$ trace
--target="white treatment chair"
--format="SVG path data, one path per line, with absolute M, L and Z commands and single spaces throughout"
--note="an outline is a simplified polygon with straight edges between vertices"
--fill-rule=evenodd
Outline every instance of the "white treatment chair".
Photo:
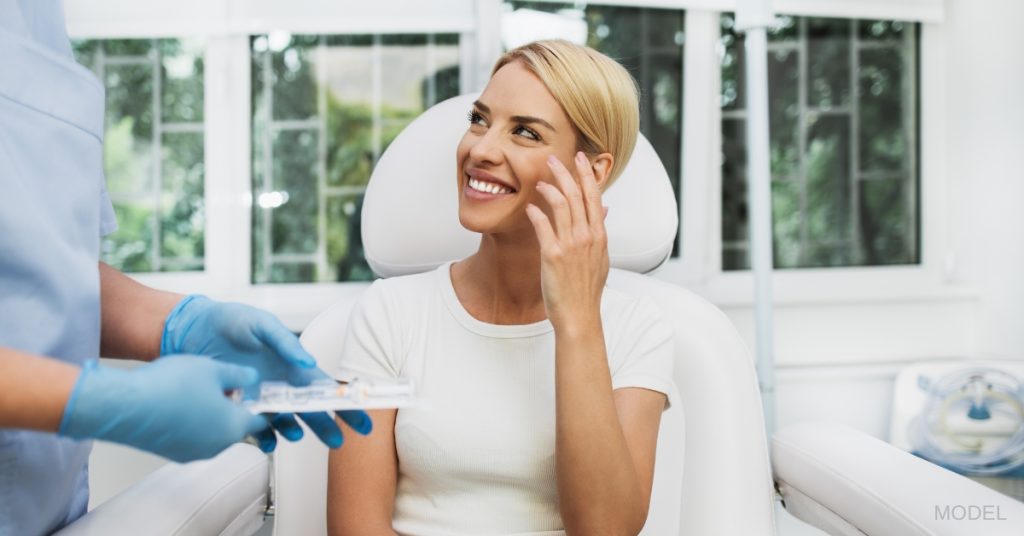
M 776 493 L 769 458 L 760 395 L 750 353 L 727 317 L 713 305 L 689 291 L 647 275 L 669 257 L 678 222 L 677 207 L 667 174 L 650 144 L 642 137 L 622 177 L 604 196 L 610 210 L 607 222 L 612 267 L 607 286 L 653 298 L 675 328 L 676 363 L 675 378 L 683 403 L 663 414 L 657 453 L 654 488 L 645 536 L 766 536 L 775 534 L 773 509 Z M 1024 505 L 852 429 L 832 424 L 800 424 L 776 433 L 773 450 L 774 478 L 790 512 L 833 535 L 921 536 L 1024 535 Z M 372 176 L 363 204 L 362 231 L 366 256 L 375 272 L 386 277 L 431 270 L 446 260 L 462 258 L 476 250 L 479 236 L 460 227 L 457 214 L 455 147 L 466 128 L 465 115 L 474 96 L 461 96 L 436 105 L 407 127 L 383 155 Z M 281 536 L 325 534 L 327 449 L 314 439 L 296 443 L 280 442 L 272 463 L 272 485 L 232 480 L 242 469 L 226 454 L 204 464 L 202 474 L 188 470 L 196 464 L 177 466 L 181 479 L 168 470 L 162 480 L 188 490 L 195 517 L 209 519 L 208 509 L 223 508 L 213 499 L 234 494 L 247 498 L 272 492 L 274 533 Z M 229 534 L 237 518 L 226 514 L 220 528 L 205 524 L 203 530 L 152 530 L 146 525 L 124 526 L 116 516 L 132 509 L 161 508 L 131 489 L 109 502 L 116 508 L 107 512 L 104 504 L 70 529 L 83 525 L 92 529 L 72 534 L 129 534 L 144 526 L 147 534 Z M 335 370 L 354 297 L 328 308 L 308 326 L 300 339 L 327 372 Z M 999 505 L 1002 522 L 936 520 L 935 506 Z M 224 483 L 214 494 L 207 486 L 187 484 L 198 476 Z M 265 469 L 265 461 L 245 445 L 243 455 Z
M 661 265 L 670 256 L 678 222 L 677 206 L 667 173 L 650 144 L 641 138 L 623 175 L 605 195 L 605 204 L 610 207 L 607 223 L 612 270 L 607 285 L 630 293 L 650 295 L 670 315 L 677 328 L 676 345 L 678 356 L 687 356 L 687 364 L 677 364 L 676 376 L 683 403 L 663 414 L 651 510 L 645 534 L 650 535 L 685 534 L 772 534 L 773 491 L 770 476 L 759 392 L 747 349 L 725 316 L 712 305 L 682 288 L 642 275 Z M 461 227 L 458 218 L 455 147 L 468 126 L 465 117 L 475 96 L 465 95 L 436 105 L 407 127 L 387 149 L 373 173 L 363 204 L 362 230 L 365 254 L 375 273 L 388 277 L 431 270 L 447 260 L 463 258 L 476 250 L 480 236 Z M 282 445 L 276 459 L 276 525 L 279 534 L 324 534 L 325 518 L 309 512 L 325 510 L 326 450 L 313 442 Z M 318 316 L 302 334 L 302 342 L 327 372 L 334 369 L 340 357 L 340 345 L 353 301 L 342 301 Z M 703 461 L 687 468 L 690 479 L 683 485 L 683 453 Z M 721 407 L 717 412 L 688 411 L 684 432 L 683 407 Z

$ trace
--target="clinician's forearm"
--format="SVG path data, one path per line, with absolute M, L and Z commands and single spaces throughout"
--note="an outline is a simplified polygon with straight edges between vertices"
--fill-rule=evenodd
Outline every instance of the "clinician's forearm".
M 129 277 L 104 263 L 100 263 L 102 324 L 101 337 L 101 355 L 107 357 L 152 360 L 159 356 L 160 344 L 165 320 L 173 308 L 184 296 L 174 293 L 156 290 L 138 283 Z
M 6 348 L 0 348 L 0 428 L 17 428 L 53 432 L 58 430 L 66 404 L 80 373 L 79 367 L 52 359 L 33 355 Z
M 567 333 L 556 333 L 556 469 L 561 515 L 568 535 L 635 534 L 643 527 L 646 514 L 640 482 L 621 428 L 614 400 L 603 333 L 599 319 L 588 327 Z

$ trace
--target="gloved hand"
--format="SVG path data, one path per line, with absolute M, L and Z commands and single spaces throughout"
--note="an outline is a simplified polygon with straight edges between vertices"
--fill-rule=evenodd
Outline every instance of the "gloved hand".
M 208 358 L 195 356 L 175 356 L 160 359 L 132 370 L 122 370 L 100 366 L 95 360 L 85 363 L 66 406 L 58 433 L 75 439 L 96 438 L 133 446 L 181 462 L 211 457 L 248 435 L 270 429 L 267 419 L 253 414 L 225 396 L 225 391 L 249 386 L 258 382 L 258 374 L 254 369 L 215 361 Z
M 191 354 L 208 356 L 217 360 L 257 368 L 261 381 L 284 381 L 297 386 L 307 385 L 314 380 L 329 377 L 316 366 L 315 359 L 305 351 L 296 337 L 275 317 L 269 313 L 243 304 L 217 302 L 200 295 L 190 295 L 183 299 L 171 312 L 166 320 L 161 343 L 161 355 L 178 354 Z M 334 419 L 325 412 L 298 414 L 301 418 L 328 447 L 337 448 L 343 443 L 343 437 Z M 290 413 L 273 416 L 272 425 L 288 439 L 294 441 L 302 437 L 302 429 Z M 342 411 L 337 415 L 356 431 L 365 435 L 372 430 L 372 422 L 364 411 Z M 272 451 L 277 443 L 274 433 L 268 429 L 256 435 L 264 452 Z

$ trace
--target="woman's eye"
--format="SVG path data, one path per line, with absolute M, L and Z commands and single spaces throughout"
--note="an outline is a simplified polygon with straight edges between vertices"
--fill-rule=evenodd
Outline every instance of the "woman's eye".
M 483 124 L 483 119 L 482 115 L 475 111 L 472 111 L 468 113 L 467 117 L 470 124 Z
M 536 132 L 524 126 L 520 125 L 515 128 L 514 134 L 523 136 L 535 141 L 540 141 L 540 136 Z

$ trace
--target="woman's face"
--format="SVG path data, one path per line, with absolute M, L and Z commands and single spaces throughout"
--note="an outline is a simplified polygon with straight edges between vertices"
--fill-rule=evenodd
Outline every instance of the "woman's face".
M 525 210 L 528 203 L 533 203 L 550 215 L 548 205 L 535 190 L 538 180 L 556 184 L 547 161 L 548 155 L 554 155 L 571 171 L 577 143 L 576 133 L 568 117 L 542 82 L 519 61 L 513 61 L 496 71 L 469 114 L 469 126 L 457 149 L 457 156 L 460 222 L 467 229 L 480 233 L 534 232 Z

